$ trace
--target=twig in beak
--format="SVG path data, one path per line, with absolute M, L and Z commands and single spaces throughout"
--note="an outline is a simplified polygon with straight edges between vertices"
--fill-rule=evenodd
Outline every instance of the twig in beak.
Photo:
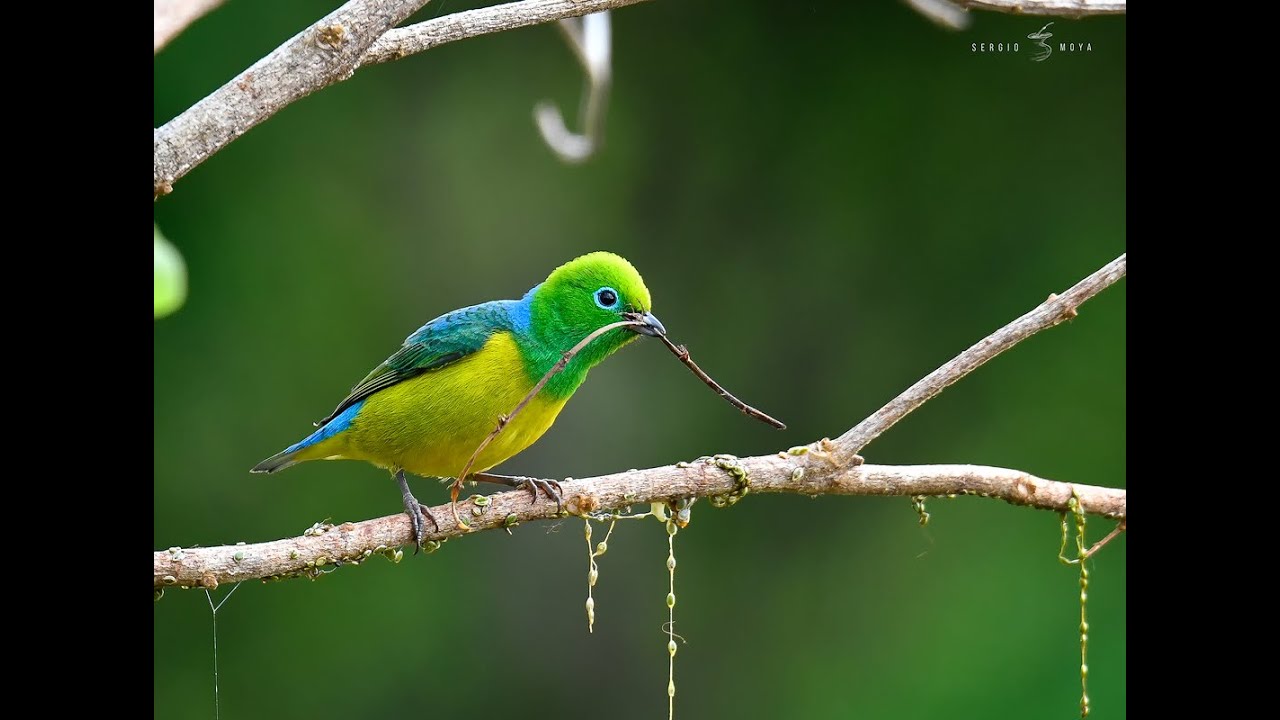
M 700 379 L 713 390 L 732 405 L 748 416 L 755 418 L 778 429 L 785 429 L 786 425 L 782 422 L 759 410 L 745 403 L 729 392 L 708 375 L 692 360 L 686 347 L 682 345 L 677 346 L 664 334 L 656 335 L 670 351 Z
M 567 367 L 568 363 L 591 342 L 608 331 L 623 327 L 640 326 L 644 324 L 634 320 L 624 320 L 600 327 L 581 340 L 552 366 L 509 414 L 500 416 L 495 427 L 483 440 L 469 458 L 451 488 L 451 497 L 455 520 L 460 526 L 466 527 L 458 516 L 456 506 L 457 498 L 463 483 L 478 457 L 482 452 L 529 403 L 540 392 L 550 379 Z

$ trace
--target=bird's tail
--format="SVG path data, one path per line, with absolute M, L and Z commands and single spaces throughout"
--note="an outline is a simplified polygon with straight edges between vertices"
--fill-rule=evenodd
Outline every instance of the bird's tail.
M 274 455 L 260 462 L 249 471 L 252 473 L 272 473 L 292 466 L 302 461 L 297 456 L 302 448 L 293 446 Z
M 321 426 L 305 439 L 262 461 L 253 467 L 249 472 L 256 473 L 272 473 L 305 461 L 329 457 L 337 457 L 335 443 L 342 443 L 334 438 L 347 430 L 363 405 L 362 401 L 350 406 L 340 414 Z

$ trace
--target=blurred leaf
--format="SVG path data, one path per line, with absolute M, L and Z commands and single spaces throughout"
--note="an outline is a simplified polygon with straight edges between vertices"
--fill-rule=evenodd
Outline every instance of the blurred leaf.
M 179 309 L 185 300 L 187 291 L 186 269 L 181 255 L 174 246 L 163 237 L 157 227 L 153 225 L 154 231 L 154 318 L 159 318 L 170 314 Z

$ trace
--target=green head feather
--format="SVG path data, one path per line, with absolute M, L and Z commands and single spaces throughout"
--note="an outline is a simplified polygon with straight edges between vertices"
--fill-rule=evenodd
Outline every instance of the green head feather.
M 524 348 L 532 375 L 539 378 L 567 351 L 594 330 L 622 319 L 625 312 L 648 313 L 651 309 L 650 293 L 639 273 L 626 259 L 612 253 L 600 251 L 578 257 L 555 269 L 534 293 L 531 306 L 531 328 L 534 342 Z M 623 346 L 640 336 L 626 328 L 618 328 L 599 337 L 576 355 L 566 368 L 549 381 L 544 391 L 558 397 L 570 396 L 584 380 L 589 369 Z

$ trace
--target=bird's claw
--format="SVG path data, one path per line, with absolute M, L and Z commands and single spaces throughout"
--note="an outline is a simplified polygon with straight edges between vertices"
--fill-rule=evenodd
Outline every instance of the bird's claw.
M 415 542 L 415 556 L 425 545 L 426 526 L 428 519 L 436 532 L 439 532 L 440 527 L 430 508 L 419 503 L 415 503 L 416 507 L 412 510 L 405 511 L 410 515 L 413 526 Z
M 531 495 L 530 505 L 536 504 L 539 489 L 550 499 L 556 500 L 558 514 L 563 510 L 563 491 L 559 481 L 534 478 L 521 478 L 515 489 L 526 489 Z
M 530 504 L 536 504 L 538 497 L 538 490 L 542 491 L 548 499 L 556 500 L 557 508 L 557 513 L 563 512 L 563 490 L 559 482 L 552 480 L 546 480 L 537 478 L 516 476 L 493 475 L 486 473 L 475 473 L 472 478 L 479 481 L 503 485 L 518 490 L 527 490 L 530 494 Z
M 428 518 L 437 532 L 441 527 L 429 508 L 419 503 L 409 490 L 403 471 L 398 471 L 395 476 L 400 486 L 405 512 L 410 518 L 412 526 L 415 545 L 415 556 L 425 545 L 426 525 Z

